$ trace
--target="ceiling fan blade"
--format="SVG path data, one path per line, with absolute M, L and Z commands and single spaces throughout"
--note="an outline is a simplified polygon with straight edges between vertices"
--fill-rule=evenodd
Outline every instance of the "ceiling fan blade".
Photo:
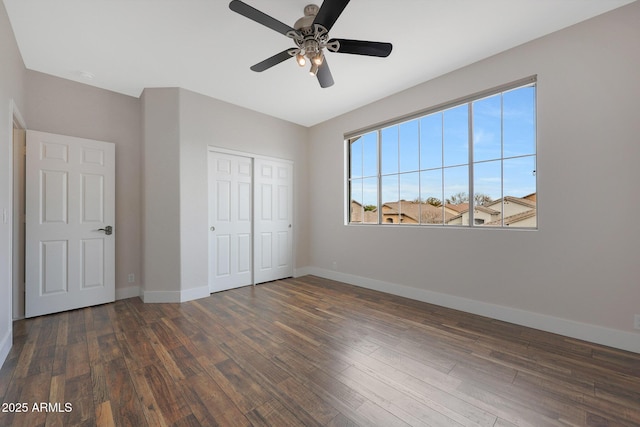
M 314 24 L 320 24 L 328 30 L 330 30 L 349 2 L 351 0 L 325 0 L 322 5 L 318 12 L 314 21 Z
M 295 31 L 293 28 L 262 12 L 239 0 L 234 0 L 229 3 L 229 8 L 233 11 L 284 35 L 285 35 L 290 31 Z
M 384 42 L 376 42 L 355 40 L 343 39 L 331 39 L 329 44 L 335 41 L 339 42 L 339 47 L 335 52 L 344 53 L 362 55 L 381 57 L 385 57 L 389 56 L 392 50 L 392 44 Z
M 250 67 L 251 70 L 257 72 L 261 72 L 266 70 L 292 57 L 289 53 L 289 48 L 265 60 Z
M 316 75 L 319 83 L 322 88 L 327 88 L 333 85 L 334 81 L 326 59 L 326 57 L 323 62 L 319 67 Z

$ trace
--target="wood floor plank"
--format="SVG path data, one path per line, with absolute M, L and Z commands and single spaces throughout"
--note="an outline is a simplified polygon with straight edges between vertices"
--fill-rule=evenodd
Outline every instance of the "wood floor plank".
M 64 426 L 75 425 L 87 425 L 85 426 L 95 425 L 95 418 L 96 412 L 92 392 L 92 386 L 91 375 L 88 373 L 77 375 L 71 378 L 66 378 L 64 387 L 65 401 L 72 404 L 72 411 L 65 413 Z
M 289 411 L 277 400 L 269 400 L 246 414 L 252 425 L 261 426 L 273 426 L 302 427 L 309 427 Z M 311 424 L 316 426 L 319 424 Z
M 151 426 L 166 427 L 171 425 L 165 418 L 162 409 L 156 399 L 166 399 L 166 396 L 156 396 L 153 389 L 150 386 L 145 375 L 144 368 L 137 368 L 129 367 L 129 372 L 131 375 L 131 379 L 135 392 L 136 397 L 140 399 L 142 412 L 146 421 L 145 424 Z
M 14 375 L 17 378 L 24 378 L 28 376 L 29 371 L 33 356 L 36 349 L 36 344 L 41 330 L 39 326 L 42 324 L 42 318 L 40 317 L 33 321 L 30 331 L 34 331 L 26 336 L 26 340 L 23 346 L 16 368 Z
M 0 399 L 4 402 L 28 402 L 29 412 L 0 412 L 0 426 L 239 426 L 480 426 L 493 427 L 534 426 L 609 426 L 638 427 L 640 423 L 640 355 L 611 348 L 313 276 L 305 276 L 216 293 L 204 299 L 178 304 L 145 304 L 138 298 L 14 322 L 14 344 L 0 372 Z M 73 411 L 32 411 L 33 403 L 52 405 L 72 404 Z
M 217 425 L 235 427 L 243 427 L 251 425 L 246 417 L 213 379 L 208 374 L 197 374 L 181 382 L 180 386 L 192 412 L 198 421 L 204 426 L 213 426 Z
M 134 427 L 138 426 L 143 427 L 149 425 L 145 417 L 141 399 L 134 386 L 130 373 L 127 368 L 124 357 L 109 360 L 104 366 L 105 374 L 105 380 L 109 391 L 110 399 L 109 400 L 114 421 L 117 426 L 130 426 Z
M 357 389 L 362 393 L 372 402 L 385 409 L 390 413 L 410 425 L 455 426 L 459 426 L 463 425 L 442 413 L 419 402 L 408 394 L 404 393 L 394 384 L 382 381 L 377 375 L 372 375 L 371 371 L 367 372 L 356 367 L 352 367 L 338 375 L 336 379 L 353 388 Z
M 7 425 L 14 426 L 33 426 L 44 425 L 46 418 L 46 412 L 40 411 L 39 403 L 48 401 L 51 378 L 50 374 L 44 373 L 25 378 L 23 386 L 19 398 L 11 402 L 27 403 L 27 411 L 14 414 L 13 420 Z
M 143 330 L 147 337 L 155 354 L 154 356 L 158 363 L 162 365 L 163 367 L 173 379 L 175 381 L 183 380 L 185 377 L 177 363 L 170 353 L 172 347 L 166 347 L 160 340 L 151 327 L 144 327 Z
M 322 425 L 326 424 L 338 414 L 338 411 L 311 390 L 300 383 L 295 379 L 291 377 L 279 383 L 278 388 L 283 394 L 283 398 L 295 402 L 303 410 L 316 421 Z
M 347 417 L 341 413 L 339 413 L 325 426 L 330 427 L 357 427 L 360 425 L 359 424 Z
M 141 374 L 140 379 L 144 378 L 151 394 L 164 419 L 170 425 L 190 414 L 187 403 L 179 389 L 173 385 L 173 380 L 167 370 L 160 364 L 151 364 L 140 370 Z
M 208 372 L 214 376 L 214 380 L 222 387 L 224 391 L 232 400 L 244 413 L 248 413 L 257 407 L 272 399 L 268 393 L 253 379 L 232 359 L 228 359 L 215 365 L 216 370 Z
M 65 375 L 69 380 L 77 376 L 88 374 L 90 371 L 90 363 L 87 342 L 86 340 L 70 344 L 67 348 Z
M 68 317 L 68 324 L 66 329 L 67 333 L 66 344 L 69 345 L 78 343 L 84 341 L 86 338 L 86 327 L 85 320 L 84 309 L 76 309 L 78 310 L 73 310 L 66 313 Z M 53 314 L 52 317 L 58 316 L 58 314 Z
M 496 416 L 490 412 L 479 408 L 461 398 L 456 391 L 458 386 L 462 383 L 459 379 L 441 373 L 406 357 L 401 359 L 404 363 L 397 363 L 388 364 L 376 357 L 363 358 L 354 365 L 354 367 L 387 384 L 385 388 L 394 388 L 410 397 L 425 406 L 439 412 L 457 422 L 463 425 L 469 425 L 492 426 L 496 420 Z M 397 359 L 386 359 L 392 361 L 397 361 Z M 446 401 L 446 405 L 441 404 Z
M 101 427 L 115 427 L 115 422 L 113 416 L 110 401 L 104 401 L 96 406 L 96 415 L 95 413 L 96 426 Z
M 51 378 L 49 397 L 48 402 L 59 404 L 63 409 L 65 402 L 65 395 L 66 379 L 64 375 L 58 375 Z M 63 427 L 65 419 L 65 411 L 47 413 L 45 427 Z

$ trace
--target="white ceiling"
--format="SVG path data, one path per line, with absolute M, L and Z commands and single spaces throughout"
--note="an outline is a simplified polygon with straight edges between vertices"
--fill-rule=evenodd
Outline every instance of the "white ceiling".
M 624 0 L 352 0 L 331 30 L 331 37 L 390 42 L 395 47 L 388 59 L 333 53 L 326 54 L 336 84 L 325 90 L 291 59 L 261 73 L 250 71 L 248 67 L 294 45 L 288 38 L 230 11 L 227 0 L 3 0 L 26 68 L 137 97 L 145 87 L 180 87 L 299 124 L 310 126 L 497 53 L 631 2 Z M 293 27 L 309 0 L 244 0 L 250 5 Z

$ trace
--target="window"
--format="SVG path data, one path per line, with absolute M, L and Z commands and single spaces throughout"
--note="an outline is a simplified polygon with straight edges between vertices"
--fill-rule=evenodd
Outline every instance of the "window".
M 397 122 L 348 138 L 348 168 L 349 224 L 383 224 L 536 228 L 536 86 L 534 78 L 434 110 L 402 122 Z

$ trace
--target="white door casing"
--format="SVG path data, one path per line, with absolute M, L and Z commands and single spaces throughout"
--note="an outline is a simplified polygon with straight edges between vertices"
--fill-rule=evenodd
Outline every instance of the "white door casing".
M 26 287 L 25 316 L 30 317 L 115 301 L 115 234 L 108 235 L 104 230 L 115 225 L 115 145 L 110 143 L 27 130 L 26 192 L 25 275 Z
M 290 162 L 260 158 L 255 158 L 254 163 L 254 179 L 255 183 L 254 198 L 255 202 L 254 227 L 255 238 L 254 251 L 254 283 L 261 283 L 293 276 L 293 188 L 292 180 L 293 166 Z
M 215 152 L 208 152 L 209 180 L 209 289 L 211 293 L 252 284 L 252 158 Z

